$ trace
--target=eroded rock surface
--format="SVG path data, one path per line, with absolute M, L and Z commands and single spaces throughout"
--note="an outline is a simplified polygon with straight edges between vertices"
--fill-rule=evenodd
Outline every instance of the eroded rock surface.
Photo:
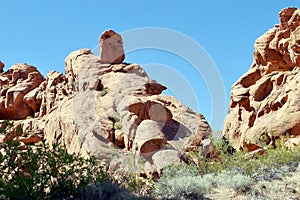
M 300 137 L 300 90 L 299 92 L 300 73 L 300 10 L 295 8 L 286 8 L 279 13 L 280 19 L 280 24 L 269 30 L 262 36 L 257 39 L 255 43 L 254 59 L 253 64 L 248 72 L 244 75 L 233 85 L 232 89 L 228 116 L 226 117 L 223 134 L 229 137 L 233 145 L 237 149 L 247 149 L 251 151 L 270 145 L 274 145 L 275 140 L 279 137 L 288 134 L 291 138 Z
M 144 70 L 138 64 L 104 64 L 100 62 L 100 58 L 94 55 L 88 49 L 83 49 L 71 53 L 66 59 L 66 70 L 67 74 L 66 79 L 72 81 L 74 86 L 73 90 L 72 97 L 63 101 L 59 107 L 46 115 L 45 136 L 48 141 L 62 141 L 66 144 L 68 148 L 74 152 L 82 152 L 87 153 L 110 160 L 113 163 L 111 167 L 124 166 L 123 157 L 132 152 L 145 160 L 145 165 L 152 165 L 151 169 L 160 170 L 160 167 L 156 165 L 152 157 L 158 152 L 160 156 L 165 152 L 167 157 L 168 152 L 175 151 L 180 155 L 193 146 L 199 146 L 201 141 L 209 136 L 211 130 L 208 124 L 202 115 L 192 111 L 174 98 L 160 94 L 165 87 L 154 81 L 149 78 Z M 108 156 L 112 151 L 119 152 L 112 157 Z M 178 160 L 175 157 L 169 160 Z
M 86 156 L 92 155 L 102 159 L 112 171 L 123 170 L 132 170 L 136 172 L 155 173 L 171 163 L 183 163 L 181 156 L 184 152 L 197 148 L 203 139 L 207 138 L 211 132 L 210 126 L 202 115 L 191 110 L 173 97 L 161 94 L 166 87 L 149 78 L 143 68 L 136 64 L 122 63 L 125 58 L 122 43 L 122 37 L 109 29 L 100 37 L 101 49 L 101 56 L 96 56 L 88 49 L 80 49 L 69 54 L 65 60 L 65 74 L 53 71 L 48 72 L 45 80 L 35 67 L 24 64 L 13 66 L 7 73 L 3 73 L 0 77 L 1 96 L 0 101 L 0 113 L 1 119 L 28 119 L 15 122 L 15 125 L 22 129 L 22 133 L 10 136 L 21 139 L 24 144 L 33 144 L 44 139 L 50 144 L 58 142 L 64 143 L 70 152 L 80 153 Z M 134 160 L 135 166 L 127 160 Z M 10 138 L 2 137 L 3 141 Z
M 27 64 L 16 64 L 10 68 L 7 72 L 1 74 L 0 77 L 0 119 L 24 119 L 28 116 L 34 117 L 35 113 L 39 110 L 40 102 L 38 101 L 30 101 L 29 93 L 40 85 L 44 80 L 43 76 L 38 71 L 35 67 Z
M 101 59 L 103 61 L 101 62 L 115 64 L 120 64 L 124 61 L 125 57 L 123 46 L 123 41 L 121 36 L 117 33 L 112 30 L 107 30 L 103 32 L 99 40 L 100 44 Z

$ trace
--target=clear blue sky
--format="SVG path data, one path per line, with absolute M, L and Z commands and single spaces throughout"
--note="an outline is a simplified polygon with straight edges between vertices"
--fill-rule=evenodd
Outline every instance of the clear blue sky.
M 76 1 L 60 0 L 45 1 L 37 0 L 12 0 L 10 1 L 1 1 L 0 5 L 1 11 L 0 23 L 1 27 L 0 42 L 0 60 L 6 64 L 6 69 L 16 63 L 24 62 L 36 66 L 44 75 L 50 70 L 64 72 L 64 59 L 72 51 L 82 48 L 94 49 L 98 44 L 98 38 L 105 29 L 113 29 L 121 33 L 135 28 L 152 27 L 158 27 L 171 29 L 190 37 L 205 49 L 216 65 L 222 77 L 225 89 L 226 99 L 224 107 L 228 107 L 231 85 L 243 74 L 248 70 L 252 62 L 254 40 L 279 22 L 278 13 L 282 8 L 290 6 L 299 7 L 300 2 L 287 0 L 282 1 L 266 0 L 256 0 L 246 1 L 230 0 L 226 1 L 214 0 L 209 1 L 195 0 L 180 1 L 176 0 L 111 0 L 107 1 L 95 0 Z M 196 76 L 187 62 L 167 52 L 152 50 L 145 50 L 131 53 L 127 55 L 126 62 L 133 62 L 146 65 L 150 63 L 157 63 L 172 68 L 184 77 L 195 93 L 199 106 L 188 105 L 203 114 L 211 122 L 212 108 L 209 90 L 200 76 Z M 219 122 L 211 125 L 215 131 L 222 129 L 223 124 Z M 154 68 L 148 66 L 151 79 L 162 79 L 151 72 Z M 180 91 L 172 91 L 175 95 Z

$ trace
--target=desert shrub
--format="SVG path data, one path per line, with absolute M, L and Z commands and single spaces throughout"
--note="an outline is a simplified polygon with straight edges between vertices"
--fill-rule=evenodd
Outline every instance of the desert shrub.
M 128 200 L 133 200 L 138 199 L 137 197 L 125 189 L 120 187 L 116 184 L 111 182 L 105 182 L 99 183 L 98 181 L 98 183 L 87 185 L 89 186 L 81 187 L 78 189 L 79 193 L 78 198 L 84 200 L 96 200 L 94 199 L 101 200 Z
M 99 91 L 98 96 L 98 97 L 102 97 L 106 95 L 108 92 L 109 91 L 105 88 L 103 88 L 103 89 Z
M 195 199 L 202 199 L 203 197 L 203 193 L 204 193 L 209 190 L 212 186 L 212 182 L 210 181 L 206 181 L 205 178 L 202 178 L 198 176 L 178 176 L 174 177 L 166 177 L 162 179 L 156 184 L 157 192 L 160 198 L 165 199 L 188 199 L 186 198 Z
M 198 176 L 199 174 L 199 173 L 198 169 L 196 165 L 171 165 L 167 167 L 163 170 L 163 176 L 159 179 L 164 179 L 169 177 L 184 176 Z
M 144 173 L 140 173 L 144 168 L 145 163 L 145 159 L 141 156 L 136 154 L 136 151 L 130 151 L 127 155 L 122 158 L 122 168 L 116 169 L 111 172 L 112 178 L 113 176 L 113 181 L 116 183 L 121 187 L 139 196 L 149 195 L 152 193 L 153 189 L 153 180 L 151 175 L 149 174 Z
M 198 162 L 196 163 L 198 170 L 200 174 L 210 174 L 208 173 L 218 174 L 225 170 L 228 171 L 234 171 L 237 173 L 241 173 L 245 175 L 254 176 L 258 174 L 263 174 L 267 179 L 267 176 L 271 176 L 276 172 L 281 171 L 283 166 L 294 166 L 293 168 L 299 164 L 300 158 L 300 147 L 295 148 L 293 151 L 289 150 L 282 145 L 279 139 L 276 143 L 276 148 L 272 149 L 267 149 L 263 155 L 257 155 L 250 157 L 247 151 L 231 151 L 230 144 L 226 143 L 220 139 L 214 142 L 217 148 L 220 152 L 220 160 L 207 159 L 202 157 L 200 153 L 196 154 Z M 193 160 L 189 157 L 195 157 L 195 152 L 191 152 L 187 154 L 187 160 Z
M 86 159 L 76 154 L 69 154 L 65 146 L 57 144 L 55 144 L 51 147 L 43 142 L 38 146 L 22 146 L 17 140 L 10 140 L 5 143 L 0 144 L 1 153 L 0 154 L 0 192 L 1 198 L 20 199 L 37 199 L 48 198 L 61 199 L 78 195 L 77 194 L 77 189 L 80 185 L 82 187 L 95 182 L 102 182 L 108 180 L 108 176 L 98 161 L 93 157 Z
M 107 119 L 109 119 L 111 121 L 115 122 L 119 122 L 120 120 L 120 114 L 116 112 L 113 112 L 107 115 Z
M 126 172 L 121 173 L 123 174 L 119 174 L 117 179 L 114 179 L 114 182 L 120 187 L 125 189 L 135 195 L 141 197 L 155 196 L 154 189 L 154 182 L 151 176 L 148 176 L 144 174 L 141 177 L 141 174 Z
M 255 167 L 252 167 L 250 172 L 249 173 L 255 180 L 260 181 L 258 180 L 263 180 L 280 179 L 285 173 L 290 172 L 296 171 L 298 166 L 300 163 L 300 147 L 298 147 L 291 151 L 282 146 L 278 141 L 277 144 L 277 148 L 267 150 L 265 154 L 259 156 L 251 162 L 256 162 Z
M 180 169 L 178 174 L 173 177 L 174 173 L 165 173 L 161 178 L 156 185 L 157 193 L 162 199 L 203 199 L 205 194 L 209 193 L 216 189 L 224 189 L 228 190 L 231 189 L 237 192 L 243 191 L 246 188 L 250 188 L 253 183 L 250 177 L 240 174 L 234 174 L 230 172 L 224 171 L 217 175 L 211 174 L 199 175 L 195 175 L 194 171 L 187 168 L 187 170 Z M 178 166 L 172 166 L 174 167 L 169 167 L 168 171 L 173 171 L 173 169 L 178 169 Z
M 246 188 L 250 188 L 253 183 L 251 177 L 249 176 L 237 173 L 225 171 L 223 171 L 223 172 L 216 176 L 215 175 L 215 180 L 214 180 L 217 187 L 227 189 L 232 189 L 238 192 L 245 189 Z
M 170 166 L 164 169 L 163 174 L 156 186 L 157 193 L 163 198 L 189 199 L 189 196 L 196 196 L 199 198 L 204 195 L 217 190 L 222 193 L 225 191 L 232 190 L 239 194 L 254 193 L 253 186 L 257 181 L 272 181 L 277 179 L 280 180 L 289 172 L 295 172 L 300 169 L 300 147 L 295 148 L 293 151 L 287 149 L 280 143 L 280 139 L 276 144 L 276 148 L 267 149 L 264 154 L 249 156 L 249 153 L 245 151 L 232 151 L 229 143 L 225 143 L 222 141 L 214 141 L 220 153 L 220 159 L 207 159 L 201 156 L 201 150 L 198 152 L 188 152 L 185 157 L 185 159 L 189 164 L 185 166 L 180 165 L 174 166 Z
M 246 156 L 245 152 L 241 152 L 238 156 L 235 154 L 232 156 L 225 156 L 222 158 L 224 165 L 225 169 L 230 169 L 246 175 L 249 175 L 257 181 L 260 180 L 267 180 L 271 179 L 278 178 L 286 173 L 286 172 L 291 171 L 296 169 L 300 161 L 300 147 L 295 148 L 293 151 L 289 150 L 281 145 L 280 139 L 276 143 L 276 148 L 272 149 L 267 149 L 263 155 L 257 155 L 250 158 Z
M 122 128 L 123 126 L 121 122 L 119 121 L 118 121 L 114 123 L 114 129 L 117 130 L 123 129 Z

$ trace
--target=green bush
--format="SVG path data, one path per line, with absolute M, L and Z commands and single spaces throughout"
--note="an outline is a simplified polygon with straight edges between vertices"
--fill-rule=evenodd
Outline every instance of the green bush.
M 90 183 L 101 182 L 108 180 L 108 176 L 103 169 L 99 162 L 93 157 L 85 159 L 76 154 L 69 154 L 64 146 L 55 143 L 51 148 L 43 142 L 40 146 L 21 146 L 20 142 L 14 140 L 10 140 L 5 143 L 0 144 L 1 153 L 0 156 L 0 198 L 23 199 L 37 199 L 48 198 L 61 199 L 78 195 L 77 194 L 77 188 L 85 186 Z
M 173 165 L 164 169 L 163 174 L 158 183 L 155 184 L 157 193 L 163 199 L 192 199 L 192 197 L 199 198 L 205 195 L 209 195 L 213 193 L 217 190 L 222 194 L 231 190 L 236 192 L 237 194 L 256 193 L 253 185 L 259 181 L 272 181 L 276 179 L 281 180 L 287 173 L 299 170 L 300 158 L 300 147 L 296 148 L 292 151 L 285 148 L 280 142 L 280 139 L 276 144 L 276 148 L 266 150 L 264 154 L 260 155 L 256 154 L 250 156 L 249 152 L 241 151 L 232 151 L 230 146 L 231 145 L 221 140 L 214 141 L 217 148 L 220 152 L 220 160 L 208 159 L 201 156 L 201 150 L 198 152 L 188 152 L 185 157 L 185 160 L 188 161 L 188 165 L 184 166 L 180 165 Z
M 19 130 L 14 130 L 13 124 L 5 120 L 0 126 L 0 134 L 5 135 L 10 139 L 4 143 L 0 143 L 0 199 L 93 199 L 135 199 L 136 197 L 128 191 L 133 191 L 139 194 L 149 189 L 147 186 L 152 181 L 147 179 L 140 179 L 136 175 L 124 173 L 122 179 L 118 180 L 111 178 L 101 165 L 101 160 L 94 157 L 84 158 L 77 154 L 69 154 L 65 146 L 57 143 L 51 146 L 47 145 L 44 141 L 34 145 L 23 145 L 14 137 L 26 134 Z
M 266 176 L 274 171 L 280 170 L 282 166 L 287 165 L 297 165 L 300 160 L 300 147 L 296 148 L 292 151 L 287 149 L 281 143 L 279 139 L 276 144 L 276 148 L 272 149 L 267 149 L 263 155 L 257 155 L 249 156 L 248 152 L 244 151 L 228 151 L 231 147 L 221 139 L 214 142 L 218 150 L 220 151 L 220 160 L 207 159 L 201 156 L 201 153 L 189 152 L 186 156 L 186 160 L 188 160 L 190 165 L 192 164 L 197 165 L 197 167 L 199 174 L 218 174 L 225 170 L 228 171 L 234 171 L 237 173 L 241 173 L 245 175 L 253 176 L 259 172 Z M 195 164 L 195 156 L 197 161 Z
M 99 91 L 98 96 L 98 97 L 102 97 L 106 95 L 108 92 L 109 91 L 105 88 L 103 88 L 103 89 Z
M 119 121 L 118 121 L 114 123 L 114 129 L 117 130 L 123 129 L 122 128 L 123 126 L 121 122 Z

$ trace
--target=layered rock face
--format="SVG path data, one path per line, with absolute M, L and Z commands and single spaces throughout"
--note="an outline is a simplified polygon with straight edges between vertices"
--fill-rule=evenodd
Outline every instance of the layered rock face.
M 274 145 L 275 140 L 284 135 L 289 135 L 292 140 L 287 141 L 298 141 L 294 138 L 300 137 L 300 93 L 299 89 L 300 83 L 300 10 L 295 8 L 286 8 L 279 13 L 280 19 L 280 24 L 269 30 L 262 36 L 256 40 L 255 44 L 254 59 L 253 64 L 248 72 L 244 75 L 233 85 L 232 89 L 228 116 L 226 116 L 223 134 L 229 138 L 236 149 L 247 149 L 250 151 L 270 145 Z
M 30 115 L 32 118 L 17 122 L 18 126 L 26 133 L 26 129 L 31 131 L 28 137 L 22 140 L 28 143 L 34 143 L 36 138 L 45 138 L 48 143 L 63 142 L 70 152 L 78 152 L 84 155 L 92 155 L 102 159 L 111 170 L 135 170 L 141 172 L 156 172 L 168 165 L 175 162 L 182 163 L 181 155 L 185 152 L 200 145 L 201 141 L 209 136 L 211 132 L 210 126 L 202 115 L 191 110 L 173 97 L 161 94 L 166 87 L 149 78 L 146 73 L 139 65 L 122 63 L 125 57 L 115 57 L 115 52 L 111 52 L 110 47 L 106 47 L 102 40 L 102 47 L 101 56 L 93 55 L 89 49 L 80 49 L 69 54 L 65 61 L 65 75 L 58 72 L 52 71 L 47 74 L 46 80 L 31 71 L 27 73 L 30 78 L 12 75 L 13 78 L 4 79 L 2 74 L 1 79 L 7 90 L 3 92 L 3 105 L 23 105 L 28 107 L 31 112 L 25 113 L 20 118 L 14 117 L 20 115 L 5 115 L 3 110 L 1 114 L 2 119 L 24 119 Z M 24 78 L 28 84 L 18 91 L 11 86 L 10 82 L 21 83 Z M 101 38 L 110 38 L 116 36 L 109 31 L 103 34 Z M 134 162 L 140 160 L 139 165 L 128 162 L 130 155 L 134 155 Z M 20 91 L 22 95 L 18 97 L 18 93 L 9 96 L 10 92 Z M 10 96 L 15 97 L 18 101 L 9 100 Z M 120 52 L 124 52 L 123 47 L 119 46 Z M 13 75 L 14 67 L 8 72 Z M 121 44 L 118 37 L 117 44 Z M 34 79 L 34 86 L 30 81 Z M 18 102 L 8 104 L 5 102 Z

